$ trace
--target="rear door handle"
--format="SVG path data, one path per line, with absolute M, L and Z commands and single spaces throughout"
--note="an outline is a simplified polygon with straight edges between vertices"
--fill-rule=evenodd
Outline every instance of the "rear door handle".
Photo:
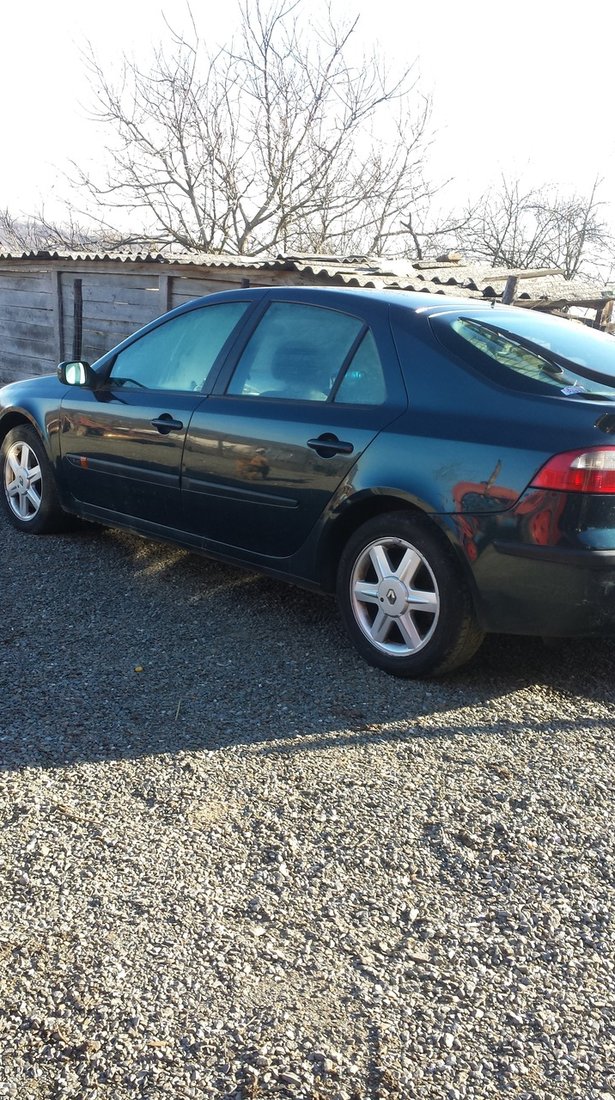
M 160 434 L 168 434 L 172 431 L 182 431 L 184 426 L 182 421 L 174 419 L 169 413 L 164 413 L 150 422 L 158 430 Z
M 307 441 L 307 446 L 314 450 L 321 458 L 332 457 L 337 454 L 351 454 L 354 448 L 352 443 L 339 440 L 336 436 L 330 433 L 323 433 L 321 436 Z

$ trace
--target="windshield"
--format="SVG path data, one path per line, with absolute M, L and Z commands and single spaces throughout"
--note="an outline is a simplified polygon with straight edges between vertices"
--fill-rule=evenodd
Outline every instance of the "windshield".
M 517 309 L 513 311 L 495 310 L 472 316 L 443 315 L 432 319 L 432 327 L 445 344 L 501 384 L 544 392 L 558 392 L 565 396 L 589 396 L 615 399 L 615 338 L 581 324 L 533 312 Z

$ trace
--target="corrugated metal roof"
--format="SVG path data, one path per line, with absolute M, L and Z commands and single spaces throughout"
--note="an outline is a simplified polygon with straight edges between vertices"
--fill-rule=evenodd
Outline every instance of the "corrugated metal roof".
M 296 253 L 258 258 L 243 255 L 145 252 L 136 253 L 84 250 L 73 251 L 62 250 L 14 253 L 8 252 L 0 253 L 0 262 L 16 263 L 57 262 L 144 264 L 155 264 L 204 269 L 239 269 L 247 271 L 283 271 L 322 281 L 330 281 L 339 285 L 375 288 L 387 287 L 412 291 L 429 291 L 442 294 L 450 293 L 453 287 L 455 295 L 471 298 L 493 297 L 502 295 L 507 276 L 518 272 L 477 263 L 422 261 L 415 266 L 410 260 L 367 256 L 338 256 Z M 515 297 L 527 299 L 564 299 L 602 296 L 604 287 L 600 281 L 580 278 L 569 281 L 559 274 L 550 274 L 538 278 L 520 279 Z
M 113 261 L 134 262 L 166 262 L 165 257 L 160 254 L 146 253 L 101 252 L 85 250 L 80 251 L 50 250 L 37 250 L 39 251 L 9 252 L 0 252 L 0 261 L 52 261 L 56 260 L 79 261 Z

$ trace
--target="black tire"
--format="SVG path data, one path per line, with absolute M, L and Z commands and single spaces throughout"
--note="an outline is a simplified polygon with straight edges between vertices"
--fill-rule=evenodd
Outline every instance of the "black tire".
M 0 452 L 1 458 L 1 477 L 0 500 L 7 518 L 16 529 L 35 534 L 45 534 L 63 529 L 66 524 L 66 517 L 60 504 L 54 474 L 41 439 L 29 425 L 19 425 L 8 432 L 3 441 Z
M 343 551 L 338 568 L 337 599 L 346 630 L 359 653 L 371 664 L 395 676 L 412 677 L 442 675 L 467 662 L 479 648 L 484 636 L 477 623 L 470 591 L 453 551 L 430 521 L 419 514 L 397 511 L 374 517 L 355 531 Z

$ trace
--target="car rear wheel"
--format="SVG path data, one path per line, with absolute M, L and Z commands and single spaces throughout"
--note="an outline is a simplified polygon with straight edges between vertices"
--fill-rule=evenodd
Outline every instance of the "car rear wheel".
M 59 529 L 63 526 L 64 516 L 59 501 L 54 475 L 41 440 L 31 427 L 21 425 L 8 432 L 2 443 L 1 458 L 3 491 L 1 497 L 7 518 L 19 530 L 37 534 L 48 533 Z
M 448 672 L 468 661 L 482 643 L 483 635 L 477 624 L 469 589 L 452 551 L 426 518 L 412 513 L 393 512 L 375 517 L 364 524 L 352 535 L 342 554 L 338 572 L 337 596 L 344 624 L 355 646 L 368 662 L 394 675 L 405 677 L 436 675 Z

